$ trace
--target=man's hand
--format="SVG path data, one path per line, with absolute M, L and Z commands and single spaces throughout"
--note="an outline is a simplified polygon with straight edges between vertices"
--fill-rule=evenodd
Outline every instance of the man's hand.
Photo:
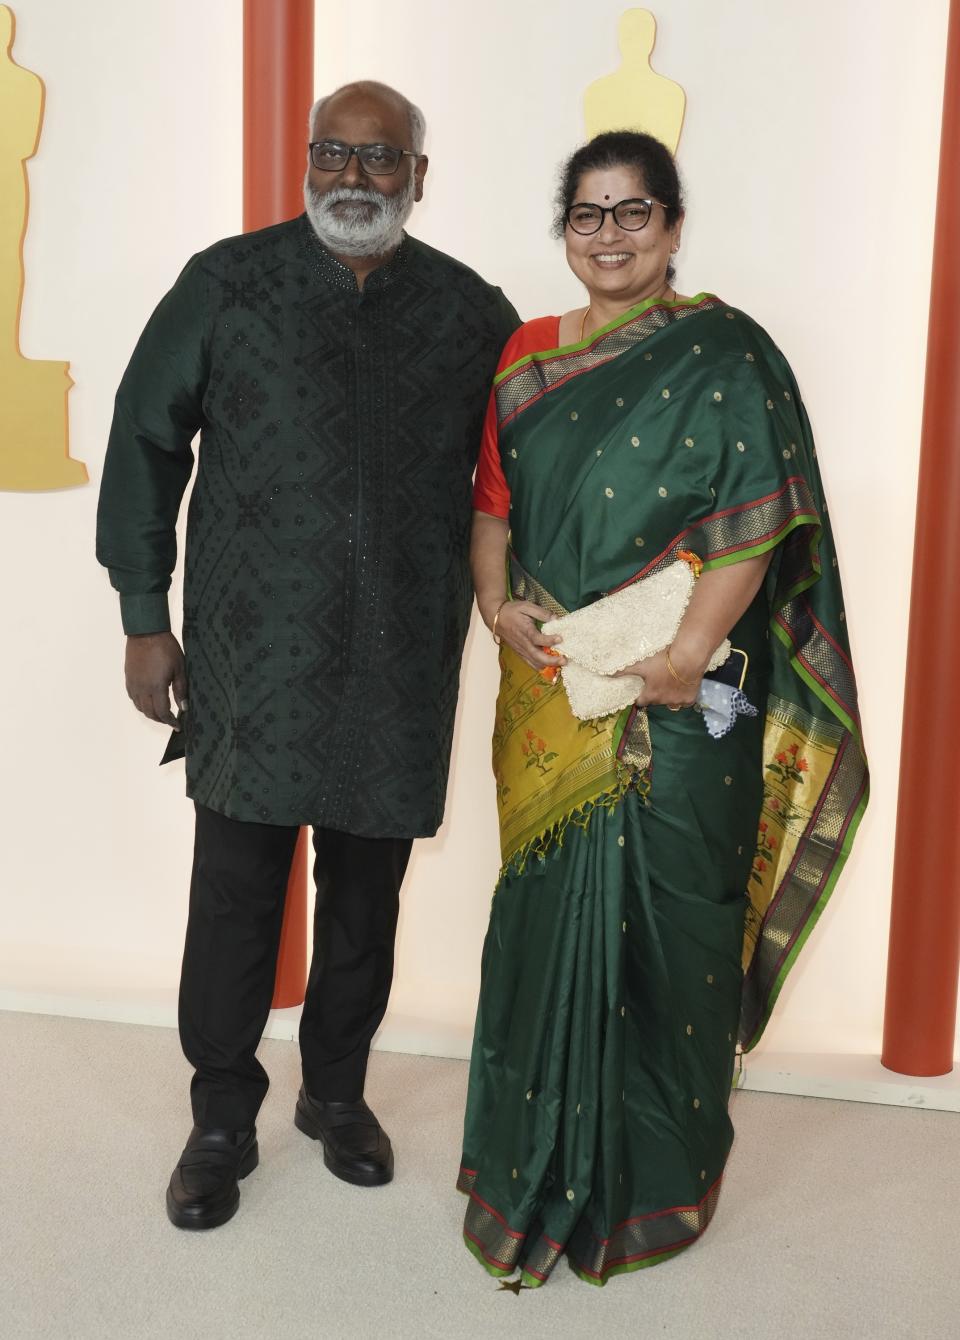
M 184 655 L 179 643 L 171 632 L 127 636 L 125 660 L 126 691 L 138 710 L 151 720 L 169 725 L 176 731 L 182 728 L 171 710 L 170 695 L 171 687 L 176 705 L 181 713 L 187 709 L 187 690 Z

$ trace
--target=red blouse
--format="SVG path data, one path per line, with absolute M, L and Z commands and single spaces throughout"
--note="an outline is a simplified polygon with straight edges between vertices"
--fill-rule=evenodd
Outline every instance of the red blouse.
M 509 516 L 510 492 L 502 470 L 499 449 L 495 394 L 491 391 L 486 414 L 473 492 L 473 506 L 475 510 L 505 519 Z M 548 316 L 528 321 L 516 330 L 503 349 L 497 368 L 498 373 L 529 354 L 558 347 L 560 317 Z

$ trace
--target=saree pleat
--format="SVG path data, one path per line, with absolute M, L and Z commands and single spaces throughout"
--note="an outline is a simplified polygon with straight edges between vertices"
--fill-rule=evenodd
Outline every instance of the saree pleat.
M 805 414 L 783 357 L 749 318 L 704 295 L 688 304 L 644 306 L 583 344 L 526 358 L 497 377 L 501 453 L 511 492 L 513 572 L 520 594 L 552 608 L 575 609 L 672 561 L 678 544 L 697 547 L 709 568 L 774 548 L 768 581 L 729 636 L 749 660 L 744 692 L 762 710 L 719 741 L 710 738 L 698 713 L 635 709 L 593 724 L 574 721 L 560 687 L 549 687 L 504 647 L 493 749 L 504 863 L 485 942 L 459 1187 L 469 1195 L 464 1241 L 488 1270 L 541 1285 L 563 1253 L 579 1277 L 592 1283 L 663 1260 L 694 1242 L 712 1219 L 733 1134 L 727 1108 L 738 1046 L 756 1042 L 785 976 L 833 887 L 865 803 L 867 779 L 834 554 Z
M 740 957 L 752 811 L 733 796 L 721 773 L 748 745 L 731 737 L 693 795 L 682 780 L 683 768 L 657 769 L 647 802 L 631 791 L 615 809 L 603 810 L 518 874 L 506 874 L 496 892 L 483 958 L 483 982 L 460 1186 L 472 1194 L 464 1234 L 489 1267 L 508 1272 L 520 1265 L 533 1283 L 542 1281 L 563 1249 L 583 1277 L 599 1282 L 615 1270 L 652 1263 L 692 1240 L 691 1222 L 705 1228 L 732 1134 L 727 1111 L 741 983 Z M 698 752 L 702 723 L 653 721 L 654 748 Z M 704 829 L 738 835 L 742 854 L 724 868 L 703 856 L 691 867 L 690 851 L 705 852 Z

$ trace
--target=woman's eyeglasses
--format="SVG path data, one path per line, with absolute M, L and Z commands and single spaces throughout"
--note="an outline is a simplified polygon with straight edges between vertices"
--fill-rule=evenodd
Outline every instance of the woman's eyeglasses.
M 635 198 L 622 200 L 610 208 L 587 202 L 574 203 L 566 212 L 566 222 L 573 231 L 582 235 L 589 235 L 599 232 L 607 215 L 611 214 L 617 226 L 627 231 L 638 231 L 644 228 L 649 221 L 653 207 L 657 205 L 665 210 L 669 208 L 654 199 Z
M 403 156 L 419 157 L 415 153 L 383 144 L 348 145 L 333 139 L 317 142 L 311 142 L 308 147 L 312 164 L 317 170 L 335 172 L 343 170 L 355 154 L 364 173 L 370 175 L 390 175 L 395 173 Z

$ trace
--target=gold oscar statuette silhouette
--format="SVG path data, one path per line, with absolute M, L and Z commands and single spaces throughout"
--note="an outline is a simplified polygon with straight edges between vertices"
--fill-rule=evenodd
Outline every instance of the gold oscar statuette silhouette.
M 620 68 L 614 74 L 597 79 L 587 88 L 584 100 L 587 131 L 590 138 L 602 132 L 616 130 L 637 130 L 653 135 L 675 153 L 683 124 L 686 97 L 680 85 L 654 72 L 649 62 L 656 38 L 656 20 L 650 10 L 633 8 L 623 12 L 618 25 L 618 37 L 622 60 Z
M 23 246 L 28 210 L 27 160 L 36 153 L 42 120 L 44 96 L 43 85 L 38 76 L 16 65 L 11 55 L 15 24 L 11 9 L 0 3 L 0 490 L 38 491 L 71 487 L 87 482 L 86 466 L 69 456 L 67 394 L 72 383 L 67 363 L 25 358 L 19 350 L 19 327 L 24 283 Z

